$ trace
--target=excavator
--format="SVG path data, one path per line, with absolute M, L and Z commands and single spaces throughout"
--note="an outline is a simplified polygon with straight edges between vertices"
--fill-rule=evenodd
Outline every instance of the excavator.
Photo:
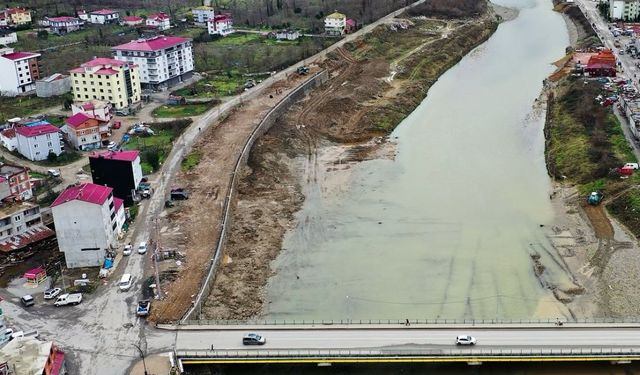
M 600 204 L 603 198 L 603 194 L 599 191 L 594 191 L 588 196 L 587 200 L 588 204 L 592 205 L 596 205 Z

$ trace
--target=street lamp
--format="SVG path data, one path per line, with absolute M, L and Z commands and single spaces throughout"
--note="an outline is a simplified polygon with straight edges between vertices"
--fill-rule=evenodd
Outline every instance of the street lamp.
M 147 369 L 146 366 L 144 353 L 142 349 L 141 349 L 139 345 L 135 344 L 133 344 L 138 350 L 142 359 L 143 363 L 144 373 L 144 375 L 148 375 Z

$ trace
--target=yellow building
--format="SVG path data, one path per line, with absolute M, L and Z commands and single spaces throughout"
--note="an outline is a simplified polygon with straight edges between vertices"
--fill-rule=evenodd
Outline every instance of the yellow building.
M 10 20 L 10 23 L 16 25 L 21 25 L 30 23 L 32 21 L 31 16 L 31 12 L 24 8 L 15 7 L 17 8 L 11 8 L 6 10 L 6 13 Z
M 111 102 L 116 109 L 121 109 L 126 108 L 140 101 L 141 89 L 140 82 L 139 69 L 137 65 L 129 62 L 106 58 L 96 58 L 70 71 L 72 78 L 72 89 L 75 101 L 84 101 L 92 99 Z

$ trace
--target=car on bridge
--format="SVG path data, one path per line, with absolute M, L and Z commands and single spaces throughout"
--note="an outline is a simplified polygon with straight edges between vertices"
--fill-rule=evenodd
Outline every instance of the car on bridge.
M 266 342 L 266 338 L 256 333 L 248 333 L 243 336 L 243 345 L 264 345 Z
M 475 345 L 477 342 L 476 338 L 472 336 L 466 335 L 460 335 L 456 337 L 456 345 Z

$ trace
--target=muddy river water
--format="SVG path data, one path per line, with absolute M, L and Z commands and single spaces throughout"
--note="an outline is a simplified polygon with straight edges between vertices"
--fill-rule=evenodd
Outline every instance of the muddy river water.
M 569 41 L 566 25 L 561 16 L 552 11 L 551 0 L 495 0 L 498 4 L 520 9 L 517 19 L 502 24 L 491 38 L 442 76 L 422 103 L 393 133 L 397 154 L 394 160 L 380 159 L 328 170 L 322 161 L 333 159 L 338 151 L 329 147 L 320 151 L 317 160 L 300 164 L 306 175 L 303 190 L 307 200 L 297 215 L 297 225 L 286 234 L 281 253 L 274 263 L 276 273 L 268 284 L 266 317 L 277 319 L 420 319 L 553 318 L 567 313 L 534 272 L 532 256 L 541 258 L 550 276 L 561 285 L 566 277 L 559 257 L 547 240 L 548 227 L 553 224 L 554 214 L 549 197 L 551 186 L 544 164 L 543 111 L 535 106 L 543 81 L 553 70 L 552 62 L 563 56 Z

